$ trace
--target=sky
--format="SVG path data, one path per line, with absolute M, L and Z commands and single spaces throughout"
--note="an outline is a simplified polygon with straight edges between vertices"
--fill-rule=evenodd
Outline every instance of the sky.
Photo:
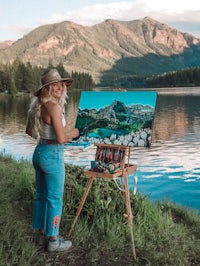
M 139 104 L 148 105 L 154 108 L 156 103 L 157 93 L 154 91 L 148 91 L 150 92 L 144 91 L 137 91 L 131 92 L 129 91 L 125 93 L 123 92 L 110 92 L 106 91 L 102 92 L 86 91 L 82 91 L 79 106 L 80 109 L 93 109 L 91 108 L 99 109 L 108 106 L 112 104 L 114 100 L 122 101 L 125 105 L 129 106 L 127 105 Z M 90 101 L 87 100 L 90 99 Z
M 91 26 L 102 22 L 107 19 L 112 19 L 124 21 L 129 21 L 137 19 L 142 19 L 147 16 L 182 32 L 188 32 L 196 37 L 200 38 L 200 0 L 84 0 L 22 0 L 0 0 L 0 41 L 11 40 L 17 40 L 39 26 L 47 24 L 57 23 L 63 21 L 71 21 L 86 26 Z

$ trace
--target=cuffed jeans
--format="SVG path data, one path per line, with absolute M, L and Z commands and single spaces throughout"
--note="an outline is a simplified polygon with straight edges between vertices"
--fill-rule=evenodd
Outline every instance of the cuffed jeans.
M 62 212 L 63 200 L 63 196 L 65 176 L 64 155 L 64 145 L 56 144 L 52 144 L 48 145 L 44 142 L 42 142 L 36 146 L 33 156 L 33 165 L 35 169 L 36 181 L 36 190 L 34 203 L 33 214 L 33 220 L 32 225 L 33 229 L 45 229 L 45 236 L 55 236 L 59 234 L 59 228 Z

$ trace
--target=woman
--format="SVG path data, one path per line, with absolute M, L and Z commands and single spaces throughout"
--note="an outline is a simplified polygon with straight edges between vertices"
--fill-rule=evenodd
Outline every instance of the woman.
M 26 129 L 26 133 L 32 137 L 38 140 L 38 142 L 33 155 L 33 165 L 35 169 L 36 181 L 36 193 L 34 203 L 32 229 L 37 229 L 42 239 L 48 238 L 47 251 L 50 252 L 68 250 L 72 245 L 71 241 L 66 241 L 61 237 L 59 235 L 59 229 L 62 212 L 63 195 L 65 175 L 64 156 L 64 143 L 71 141 L 74 138 L 78 137 L 79 133 L 78 129 L 74 128 L 69 132 L 65 133 L 65 124 L 64 109 L 65 99 L 67 95 L 67 88 L 72 84 L 73 80 L 69 78 L 62 78 L 56 69 L 50 69 L 43 74 L 41 78 L 41 85 L 33 95 L 37 96 L 33 98 L 29 109 Z

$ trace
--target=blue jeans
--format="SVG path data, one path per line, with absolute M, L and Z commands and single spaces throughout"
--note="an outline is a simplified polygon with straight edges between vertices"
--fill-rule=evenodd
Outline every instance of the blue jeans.
M 59 234 L 59 227 L 62 214 L 63 196 L 65 177 L 64 154 L 64 145 L 56 144 L 52 144 L 48 145 L 44 142 L 39 142 L 41 143 L 37 145 L 33 154 L 33 165 L 35 169 L 36 183 L 36 190 L 34 203 L 33 214 L 33 220 L 32 225 L 33 229 L 45 229 L 45 236 L 55 236 Z

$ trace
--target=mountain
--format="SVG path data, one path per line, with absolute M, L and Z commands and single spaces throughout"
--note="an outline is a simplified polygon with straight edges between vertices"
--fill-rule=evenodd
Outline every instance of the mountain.
M 7 41 L 0 42 L 0 50 L 3 49 L 4 49 L 10 46 L 11 44 L 12 46 L 13 41 L 9 40 L 5 40 Z
M 176 70 L 200 65 L 200 39 L 193 36 L 188 33 L 183 33 L 164 24 L 147 17 L 141 20 L 125 21 L 121 21 L 109 19 L 99 24 L 89 27 L 83 26 L 69 21 L 48 25 L 41 26 L 32 31 L 20 39 L 0 50 L 0 62 L 4 63 L 13 62 L 17 57 L 24 62 L 29 62 L 36 65 L 46 67 L 51 61 L 54 66 L 61 62 L 68 72 L 74 71 L 90 73 L 96 82 L 102 85 L 108 85 L 112 84 L 121 78 L 126 78 L 131 76 L 159 74 L 164 72 Z

